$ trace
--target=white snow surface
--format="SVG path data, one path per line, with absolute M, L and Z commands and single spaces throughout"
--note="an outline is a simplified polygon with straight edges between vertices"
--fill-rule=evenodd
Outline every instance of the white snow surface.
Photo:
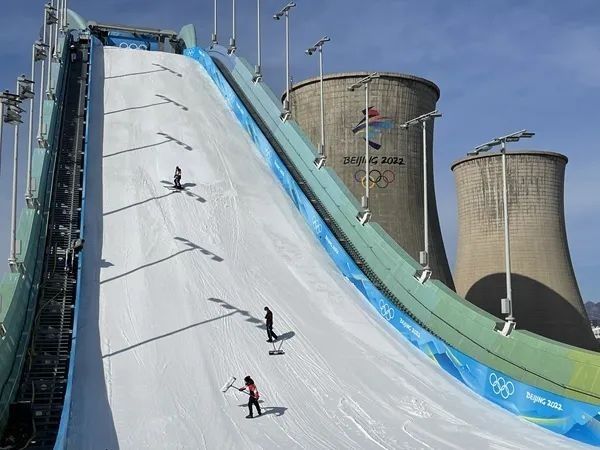
M 278 183 L 202 67 L 187 57 L 163 53 L 97 47 L 93 69 L 94 81 L 85 226 L 86 236 L 72 408 L 68 437 L 69 449 L 224 449 L 228 448 L 387 449 L 457 449 L 576 448 L 580 445 L 524 421 L 473 394 L 407 342 L 377 314 L 333 264 Z M 253 377 L 261 394 L 263 416 L 247 420 L 246 395 L 233 389 L 223 394 L 219 388 L 233 375 L 239 387 L 245 374 Z M 269 356 L 263 317 L 266 304 L 274 311 L 275 331 L 284 337 L 282 356 Z M 182 167 L 185 190 L 179 193 L 168 188 L 176 165 Z

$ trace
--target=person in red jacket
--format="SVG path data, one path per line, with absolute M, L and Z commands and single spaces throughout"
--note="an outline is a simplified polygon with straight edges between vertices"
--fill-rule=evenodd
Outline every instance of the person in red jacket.
M 247 389 L 249 394 L 248 409 L 249 407 L 249 415 L 245 418 L 253 418 L 253 411 L 252 406 L 255 405 L 256 409 L 259 416 L 262 415 L 261 409 L 258 400 L 260 395 L 256 386 L 254 382 L 250 376 L 246 376 L 244 379 L 245 385 L 244 387 L 239 388 L 239 391 L 243 391 Z

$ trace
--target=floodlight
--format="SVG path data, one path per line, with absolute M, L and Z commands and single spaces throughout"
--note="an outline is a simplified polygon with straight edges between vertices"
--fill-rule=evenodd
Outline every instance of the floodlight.
M 280 18 L 284 16 L 290 9 L 296 6 L 296 3 L 294 2 L 289 2 L 284 8 L 277 13 L 273 15 L 273 18 L 276 20 L 280 20 Z

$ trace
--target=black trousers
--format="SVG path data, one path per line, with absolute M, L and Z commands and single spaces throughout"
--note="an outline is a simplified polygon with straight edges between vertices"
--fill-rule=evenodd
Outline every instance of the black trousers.
M 273 331 L 273 326 L 272 324 L 265 326 L 267 327 L 267 331 L 268 339 L 271 340 L 275 339 L 275 341 L 278 337 Z
M 248 401 L 249 415 L 253 415 L 253 411 L 252 406 L 254 405 L 256 408 L 258 414 L 260 415 L 261 413 L 261 409 L 257 399 L 253 397 L 250 396 Z

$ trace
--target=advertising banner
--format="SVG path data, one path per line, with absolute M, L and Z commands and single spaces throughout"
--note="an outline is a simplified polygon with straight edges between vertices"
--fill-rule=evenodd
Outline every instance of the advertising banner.
M 199 62 L 206 70 L 224 97 L 244 129 L 248 132 L 256 147 L 311 228 L 316 237 L 344 275 L 348 278 L 380 315 L 412 344 L 423 352 L 447 372 L 483 397 L 521 417 L 555 432 L 594 445 L 600 445 L 600 406 L 590 404 L 563 397 L 521 382 L 482 364 L 465 354 L 449 346 L 423 328 L 385 297 L 366 277 L 339 243 L 330 229 L 314 208 L 236 94 L 220 72 L 208 54 L 199 48 L 186 49 L 185 54 Z

